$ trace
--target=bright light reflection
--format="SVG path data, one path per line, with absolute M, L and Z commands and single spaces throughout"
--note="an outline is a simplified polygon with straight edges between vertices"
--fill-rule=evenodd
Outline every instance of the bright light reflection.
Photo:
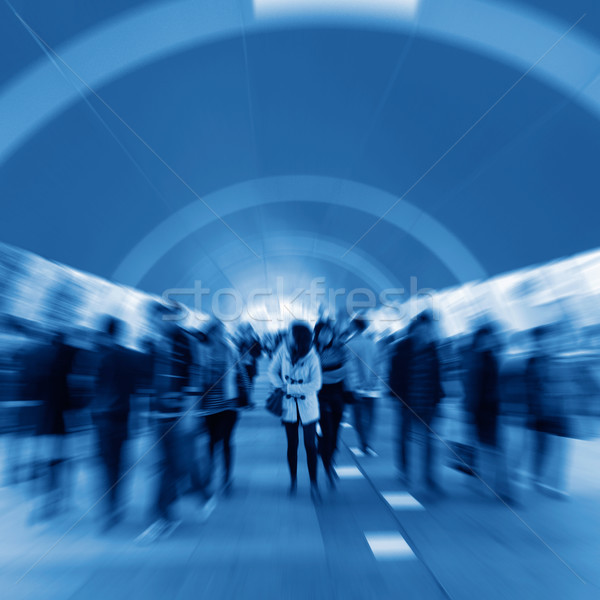
M 265 17 L 280 16 L 290 14 L 338 14 L 342 13 L 349 14 L 356 13 L 390 18 L 409 19 L 415 16 L 419 6 L 420 0 L 253 0 L 254 15 L 258 17 Z

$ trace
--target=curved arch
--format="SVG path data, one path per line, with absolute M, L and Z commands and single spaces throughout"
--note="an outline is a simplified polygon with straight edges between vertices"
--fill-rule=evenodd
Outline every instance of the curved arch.
M 349 207 L 372 215 L 377 218 L 393 203 L 397 202 L 395 208 L 386 216 L 386 220 L 415 238 L 442 262 L 460 283 L 488 277 L 485 269 L 457 237 L 431 216 L 404 200 L 398 201 L 395 196 L 382 190 L 351 181 L 334 178 L 310 176 L 280 176 L 246 181 L 223 189 L 205 196 L 206 203 L 219 207 L 220 216 L 225 217 L 240 210 L 271 203 L 282 203 L 298 201 L 313 201 L 336 205 L 343 209 Z M 135 287 L 158 260 L 183 239 L 216 218 L 207 209 L 203 201 L 197 200 L 185 206 L 159 224 L 134 246 L 117 267 L 112 276 L 115 280 Z M 252 256 L 251 250 L 240 242 L 238 251 L 243 253 L 242 258 Z
M 418 10 L 396 10 L 391 2 L 377 2 L 367 11 L 362 4 L 350 1 L 332 3 L 314 13 L 314 4 L 295 3 L 291 0 L 255 0 L 240 7 L 239 0 L 222 0 L 212 3 L 189 0 L 167 0 L 130 11 L 81 35 L 57 49 L 57 54 L 86 84 L 95 89 L 140 67 L 204 43 L 239 34 L 244 30 L 250 32 L 315 23 L 339 24 L 350 26 L 369 24 L 384 29 L 406 32 L 414 28 L 414 21 L 418 18 L 418 35 L 456 45 L 491 57 L 525 71 L 536 65 L 530 74 L 569 95 L 600 119 L 600 46 L 589 36 L 574 29 L 565 36 L 568 25 L 555 20 L 546 14 L 519 6 L 475 0 L 445 0 L 441 3 L 422 0 Z M 7 83 L 0 92 L 0 112 L 3 116 L 3 134 L 0 138 L 0 164 L 38 130 L 90 90 L 63 66 L 64 74 L 57 73 L 55 65 L 43 57 Z M 271 10 L 260 9 L 268 4 Z

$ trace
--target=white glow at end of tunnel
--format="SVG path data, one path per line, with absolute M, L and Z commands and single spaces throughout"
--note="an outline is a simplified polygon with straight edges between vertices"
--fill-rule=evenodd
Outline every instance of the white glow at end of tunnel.
M 312 14 L 321 16 L 325 14 L 337 15 L 350 13 L 377 16 L 407 20 L 413 18 L 418 10 L 420 0 L 252 0 L 255 17 L 276 17 L 293 14 Z

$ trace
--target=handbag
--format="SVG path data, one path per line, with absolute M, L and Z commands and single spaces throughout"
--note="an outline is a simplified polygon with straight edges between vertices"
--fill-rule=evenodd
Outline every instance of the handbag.
M 276 388 L 269 396 L 266 401 L 266 409 L 270 412 L 277 417 L 281 417 L 283 413 L 283 408 L 282 404 L 284 392 L 281 388 Z

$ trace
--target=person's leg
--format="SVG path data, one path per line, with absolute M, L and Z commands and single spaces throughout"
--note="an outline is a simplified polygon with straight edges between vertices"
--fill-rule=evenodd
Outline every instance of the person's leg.
M 195 487 L 200 493 L 203 501 L 208 500 L 211 496 L 210 488 L 211 464 L 209 446 L 209 433 L 205 417 L 198 420 L 197 427 L 194 433 L 194 465 L 193 478 L 195 481 Z
M 182 477 L 186 478 L 188 486 L 185 492 L 198 492 L 200 488 L 200 479 L 197 467 L 196 458 L 196 446 L 195 442 L 196 436 L 195 427 L 191 427 L 182 433 L 180 443 L 182 451 L 182 458 L 181 465 L 183 470 Z
M 405 478 L 410 479 L 409 456 L 409 451 L 411 423 L 412 416 L 409 410 L 405 406 L 401 410 L 401 422 L 399 446 L 400 448 L 400 467 Z
M 360 448 L 364 453 L 367 444 L 365 435 L 364 426 L 364 399 L 356 394 L 355 399 L 353 406 L 355 426 L 356 431 L 358 438 Z
M 109 521 L 109 525 L 117 518 L 118 498 L 120 483 L 121 463 L 122 447 L 126 436 L 127 428 L 126 422 L 122 423 L 117 419 L 106 417 L 102 417 L 97 421 L 98 445 L 99 457 L 101 461 L 105 476 L 105 486 L 102 490 L 102 494 L 107 496 L 108 502 L 108 507 L 107 514 Z
M 199 495 L 202 500 L 206 500 L 210 496 L 207 485 L 207 473 L 208 467 L 207 454 L 205 450 L 206 441 L 203 436 L 196 431 L 190 433 L 188 441 L 188 451 L 190 454 L 189 469 L 188 473 L 190 478 L 190 490 L 194 493 Z
M 113 441 L 113 453 L 111 459 L 111 499 L 112 511 L 115 518 L 119 517 L 120 512 L 122 482 L 121 479 L 123 472 L 123 454 L 126 438 L 127 440 L 127 423 L 117 421 L 114 425 L 112 437 Z
M 38 437 L 38 443 L 44 457 L 43 463 L 44 467 L 40 472 L 42 475 L 40 479 L 40 493 L 41 507 L 38 512 L 39 516 L 43 518 L 49 518 L 53 516 L 58 512 L 59 500 L 59 485 L 60 455 L 58 451 L 57 438 L 62 436 L 52 435 L 47 435 Z
M 109 507 L 106 513 L 110 513 L 110 507 L 111 503 L 110 492 L 112 476 L 111 473 L 112 442 L 110 434 L 110 426 L 106 418 L 101 418 L 96 422 L 97 442 L 97 450 L 102 472 L 101 495 L 105 494 L 109 496 L 107 500 Z
M 506 453 L 508 435 L 507 437 L 506 427 L 501 424 L 500 418 L 496 416 L 492 423 L 491 431 L 493 470 L 494 475 L 495 489 L 498 495 L 506 502 L 513 501 L 508 468 L 508 463 Z
M 337 447 L 340 425 L 343 417 L 344 407 L 344 402 L 341 390 L 332 406 L 331 421 L 331 447 L 329 461 L 332 466 Z
M 372 437 L 374 428 L 375 410 L 375 397 L 366 397 L 363 399 L 364 405 L 364 436 L 365 440 L 364 445 L 370 448 L 372 443 Z
M 206 428 L 208 432 L 209 452 L 211 460 L 213 458 L 217 440 L 217 422 L 216 415 L 212 414 L 205 417 Z
M 208 471 L 206 479 L 206 485 L 210 486 L 215 468 L 214 456 L 218 437 L 219 422 L 217 414 L 212 414 L 205 417 L 206 428 L 208 432 L 208 438 L 209 458 Z
M 303 426 L 303 431 L 304 443 L 307 459 L 307 465 L 311 484 L 317 484 L 317 462 L 316 431 L 316 422 L 314 422 Z
M 233 433 L 237 419 L 237 411 L 230 410 L 223 413 L 224 431 L 223 441 L 224 463 L 225 470 L 224 475 L 224 484 L 228 485 L 231 480 L 233 453 L 233 448 L 232 439 Z
M 173 446 L 172 431 L 168 431 L 168 423 L 160 422 L 157 428 L 157 433 L 159 437 L 159 446 L 161 453 L 161 460 L 159 490 L 157 502 L 157 512 L 159 517 L 166 520 L 170 519 L 170 507 L 174 500 L 176 495 L 175 490 L 175 478 L 173 470 L 173 454 L 174 450 Z
M 434 451 L 433 437 L 429 431 L 425 429 L 423 432 L 423 441 L 425 445 L 425 464 L 424 469 L 425 479 L 428 484 L 433 485 L 435 484 L 435 479 L 433 467 L 433 449 Z
M 321 456 L 324 468 L 326 473 L 330 474 L 333 439 L 333 417 L 329 403 L 326 400 L 320 403 L 320 423 L 322 434 L 320 449 Z
M 292 488 L 295 488 L 297 477 L 297 456 L 299 440 L 298 429 L 298 422 L 293 423 L 285 423 L 284 422 L 287 440 L 287 457 L 291 480 Z
M 48 473 L 46 495 L 49 502 L 54 505 L 59 485 L 59 478 L 58 473 L 60 462 L 59 447 L 57 443 L 57 439 L 63 436 L 51 435 L 48 438 L 48 454 L 47 458 L 48 464 Z
M 506 456 L 503 446 L 498 439 L 497 445 L 493 449 L 493 455 L 495 478 L 495 482 L 497 494 L 506 502 L 512 502 L 516 501 L 513 488 L 510 481 Z
M 479 436 L 477 446 L 477 465 L 476 472 L 477 478 L 476 482 L 481 492 L 486 496 L 493 495 L 498 493 L 495 476 L 495 469 L 493 449 L 490 445 L 481 440 Z
M 426 415 L 421 423 L 422 435 L 422 439 L 425 446 L 424 450 L 425 454 L 424 473 L 426 482 L 431 486 L 436 486 L 434 470 L 434 437 L 431 429 L 432 415 Z

